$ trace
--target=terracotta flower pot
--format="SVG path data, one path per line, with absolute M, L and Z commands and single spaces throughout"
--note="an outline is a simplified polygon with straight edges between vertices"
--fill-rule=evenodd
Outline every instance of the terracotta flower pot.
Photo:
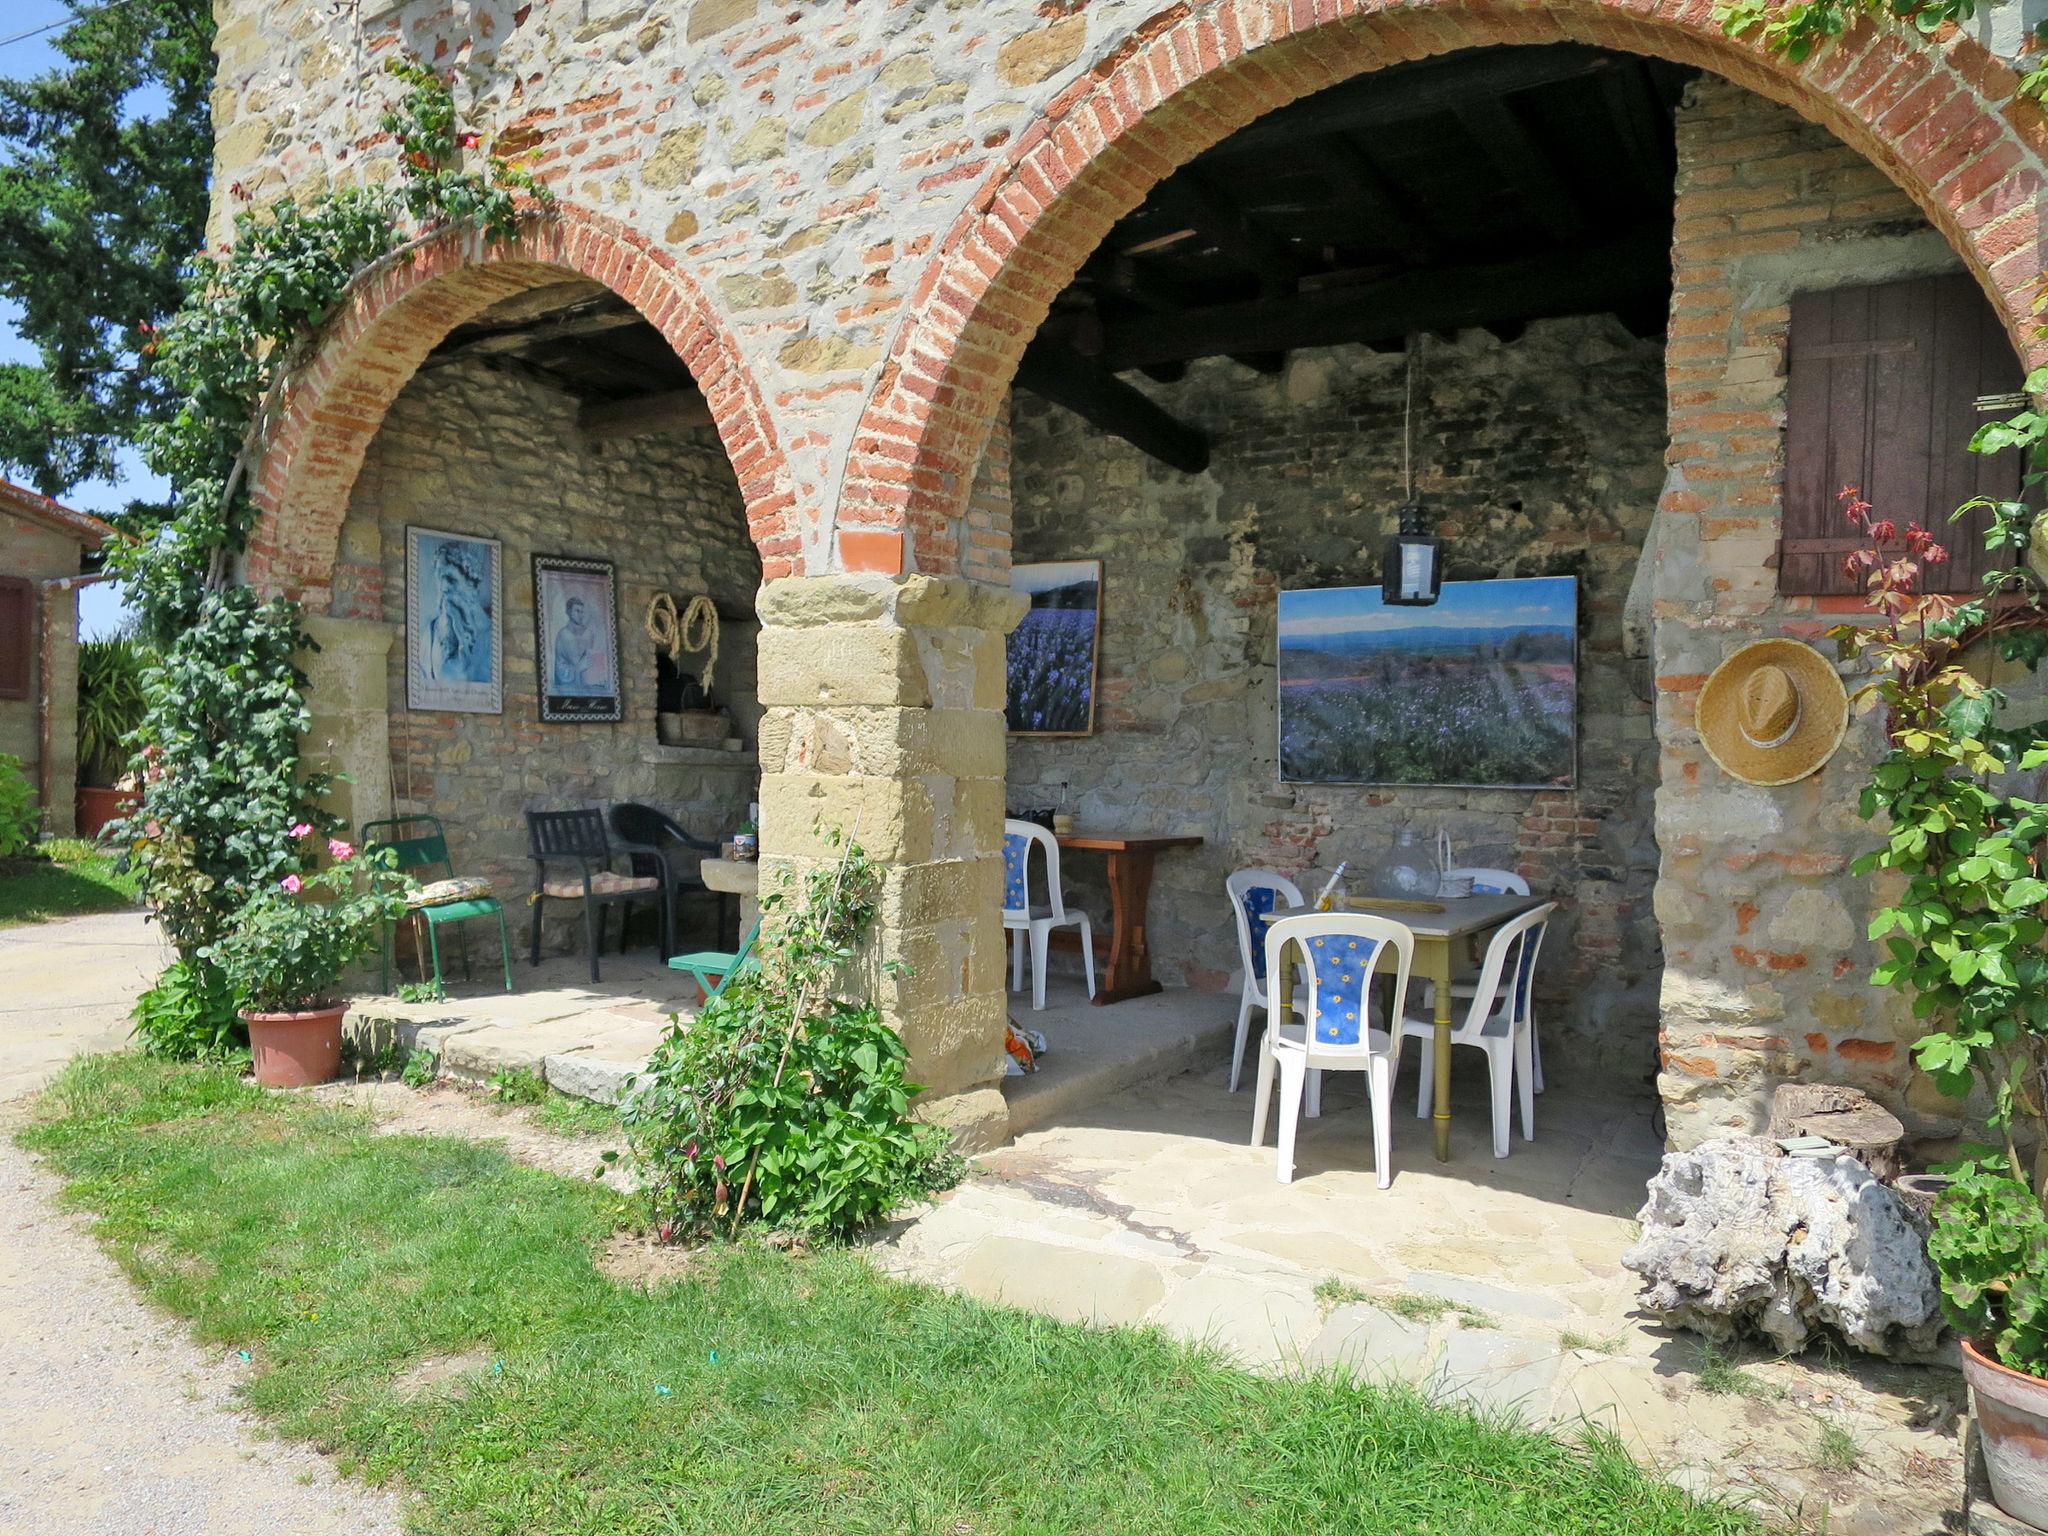
M 330 1081 L 339 1074 L 342 1041 L 341 1026 L 346 1004 L 324 1008 L 277 1013 L 243 1011 L 240 1016 L 249 1029 L 256 1081 L 265 1087 L 294 1088 Z
M 109 823 L 131 814 L 139 802 L 139 794 L 132 790 L 80 785 L 75 789 L 75 816 L 77 837 L 95 842 Z
M 1965 1377 L 1975 1400 L 1975 1413 L 1993 1499 L 2006 1514 L 2037 1527 L 2048 1527 L 2048 1381 L 2004 1367 L 1966 1339 L 1962 1344 Z

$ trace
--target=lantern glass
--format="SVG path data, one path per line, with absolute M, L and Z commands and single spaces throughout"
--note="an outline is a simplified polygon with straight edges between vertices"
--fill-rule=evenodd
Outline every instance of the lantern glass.
M 1440 541 L 1432 535 L 1404 532 L 1395 535 L 1387 541 L 1383 564 L 1382 601 L 1387 604 L 1420 606 L 1433 604 L 1438 600 L 1441 582 Z

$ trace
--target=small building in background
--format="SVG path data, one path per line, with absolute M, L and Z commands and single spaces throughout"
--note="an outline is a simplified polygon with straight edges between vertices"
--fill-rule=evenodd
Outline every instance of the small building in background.
M 46 833 L 68 836 L 73 830 L 76 765 L 76 658 L 78 635 L 78 587 L 100 578 L 88 573 L 89 558 L 114 531 L 108 523 L 0 479 L 0 752 L 17 757 L 38 794 Z

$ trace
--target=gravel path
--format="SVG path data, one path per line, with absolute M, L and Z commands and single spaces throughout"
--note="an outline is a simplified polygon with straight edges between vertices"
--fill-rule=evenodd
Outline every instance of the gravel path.
M 260 1425 L 233 1409 L 232 1391 L 243 1362 L 196 1347 L 183 1326 L 149 1309 L 87 1231 L 84 1220 L 55 1208 L 58 1180 L 13 1145 L 0 1121 L 0 1532 L 8 1536 L 353 1536 L 396 1536 L 401 1529 L 398 1498 L 337 1475 L 328 1461 L 312 1450 L 266 1438 Z

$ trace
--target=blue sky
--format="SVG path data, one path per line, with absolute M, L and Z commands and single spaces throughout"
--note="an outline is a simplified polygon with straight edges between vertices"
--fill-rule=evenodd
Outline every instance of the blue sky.
M 1396 629 L 1504 627 L 1508 626 L 1577 628 L 1575 578 L 1553 577 L 1443 583 L 1438 602 L 1426 607 L 1382 605 L 1379 586 L 1283 591 L 1279 599 L 1279 631 L 1281 644 L 1310 644 L 1327 637 Z
M 161 496 L 164 482 L 149 473 L 133 456 L 124 454 L 117 481 L 83 483 L 61 499 L 68 504 L 86 511 L 114 511 L 136 496 Z M 60 65 L 61 58 L 52 45 L 56 33 L 47 33 L 0 47 L 0 77 L 20 78 L 42 73 Z M 72 10 L 60 0 L 5 0 L 0 5 L 0 39 L 70 16 Z M 82 590 L 80 595 L 81 631 L 88 637 L 108 633 L 119 623 L 123 611 L 117 591 L 110 583 Z M 21 341 L 17 332 L 18 307 L 0 298 L 0 362 L 35 362 L 35 350 Z M 141 100 L 137 105 L 146 111 L 151 104 Z

